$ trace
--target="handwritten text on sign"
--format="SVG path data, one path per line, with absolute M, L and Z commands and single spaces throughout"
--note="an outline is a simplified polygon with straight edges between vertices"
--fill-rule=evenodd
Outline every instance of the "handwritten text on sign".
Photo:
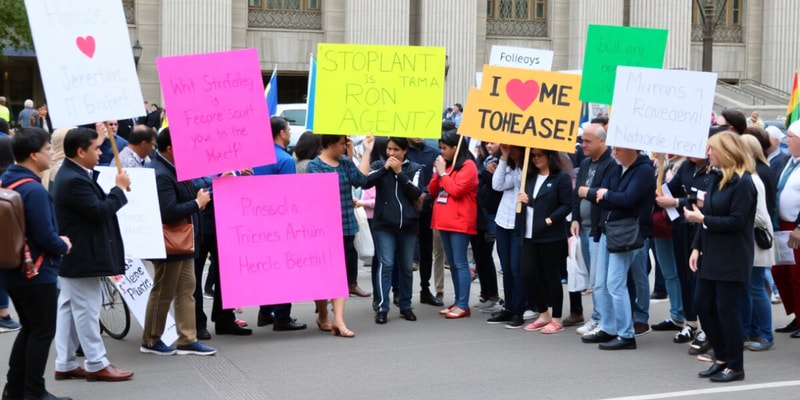
M 146 309 L 150 293 L 154 282 L 151 276 L 140 259 L 125 258 L 125 274 L 111 277 L 127 305 L 141 326 L 143 327 L 146 314 Z M 170 345 L 177 340 L 178 336 L 174 319 L 171 311 L 167 316 L 165 327 L 161 339 L 165 344 Z
M 606 141 L 607 145 L 694 157 L 704 158 L 709 127 L 708 118 L 712 111 L 717 78 L 717 73 L 674 70 L 665 70 L 622 66 L 618 68 L 613 103 L 614 118 L 610 119 L 609 131 Z
M 131 190 L 126 193 L 128 204 L 117 212 L 126 257 L 149 259 L 166 259 L 166 253 L 162 228 L 154 169 L 148 168 L 132 168 L 126 170 L 131 179 Z M 100 172 L 97 182 L 106 192 L 110 191 L 116 184 L 115 180 L 117 173 L 116 167 L 98 167 L 94 168 Z
M 663 64 L 668 32 L 667 30 L 630 27 L 595 25 L 589 25 L 584 57 L 583 76 L 580 99 L 585 102 L 605 104 L 611 104 L 614 92 L 614 84 L 618 66 L 633 66 L 653 68 L 662 68 Z
M 269 123 L 269 114 L 263 94 L 264 90 L 258 55 L 255 49 L 161 58 L 156 59 L 168 115 L 178 177 L 181 181 L 275 162 L 274 148 Z
M 441 47 L 379 46 L 333 44 L 323 44 L 318 46 L 317 74 L 316 79 L 314 133 L 331 134 L 363 134 L 371 132 L 377 135 L 389 136 L 438 138 L 441 133 L 441 113 L 443 108 L 445 51 Z
M 471 89 L 458 131 L 483 141 L 560 151 L 574 151 L 581 105 L 578 96 L 580 89 L 580 76 L 544 71 L 535 71 L 485 65 L 482 77 L 481 89 Z
M 77 125 L 112 119 L 121 119 L 135 117 L 144 113 L 142 96 L 133 60 L 130 41 L 122 5 L 119 1 L 95 0 L 26 0 L 25 4 L 45 92 L 47 96 L 48 110 L 54 127 Z
M 492 65 L 517 68 L 535 70 L 551 70 L 554 52 L 549 50 L 493 45 L 491 49 L 489 65 Z
M 337 174 L 301 174 L 230 177 L 214 179 L 215 210 L 220 267 L 220 277 L 223 288 L 223 306 L 227 308 L 306 301 L 317 299 L 346 297 L 348 293 L 344 255 L 338 178 Z M 314 188 L 314 196 L 309 195 L 308 188 Z

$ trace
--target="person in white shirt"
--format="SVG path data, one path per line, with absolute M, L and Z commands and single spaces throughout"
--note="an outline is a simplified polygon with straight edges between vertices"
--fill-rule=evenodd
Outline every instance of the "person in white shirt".
M 790 157 L 779 177 L 778 184 L 778 213 L 780 229 L 784 231 L 791 231 L 788 242 L 788 246 L 794 249 L 795 265 L 777 265 L 773 267 L 772 273 L 777 286 L 787 315 L 794 314 L 794 319 L 785 326 L 775 330 L 780 333 L 791 333 L 791 338 L 800 338 L 800 331 L 797 324 L 797 315 L 800 310 L 800 268 L 796 260 L 800 260 L 800 167 L 800 125 L 800 121 L 796 121 L 787 128 L 786 134 L 787 138 L 786 142 Z M 775 243 L 779 246 L 784 246 L 784 243 Z

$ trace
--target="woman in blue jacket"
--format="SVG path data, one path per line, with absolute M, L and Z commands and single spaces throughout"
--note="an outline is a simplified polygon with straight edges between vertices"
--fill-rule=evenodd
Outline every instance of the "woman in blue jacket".
M 380 294 L 377 304 L 378 308 L 375 320 L 376 324 L 386 324 L 390 302 L 390 294 L 392 283 L 392 273 L 395 268 L 399 270 L 397 286 L 399 290 L 399 306 L 401 316 L 410 322 L 417 319 L 411 308 L 411 297 L 413 282 L 412 262 L 415 242 L 418 229 L 419 211 L 425 196 L 418 185 L 422 166 L 406 159 L 409 144 L 407 139 L 390 137 L 386 145 L 386 160 L 373 163 L 364 188 L 376 187 L 376 195 L 373 219 L 373 233 L 375 240 L 380 280 L 380 290 L 376 291 Z

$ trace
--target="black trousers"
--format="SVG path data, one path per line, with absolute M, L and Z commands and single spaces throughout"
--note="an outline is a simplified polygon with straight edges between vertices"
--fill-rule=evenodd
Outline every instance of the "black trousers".
M 194 261 L 194 269 L 196 282 L 196 286 L 194 294 L 195 304 L 196 327 L 198 330 L 207 328 L 207 317 L 203 309 L 203 286 L 202 276 L 206 260 L 210 257 L 209 274 L 207 278 L 206 286 L 217 285 L 218 276 L 212 278 L 211 269 L 218 269 L 218 258 L 215 234 L 204 234 L 202 238 L 199 242 L 198 256 Z
M 343 236 L 346 267 L 348 285 L 352 286 L 357 284 L 358 268 L 358 258 L 359 256 L 354 244 L 355 235 L 348 236 Z
M 17 335 L 10 354 L 6 389 L 9 397 L 18 397 L 29 396 L 38 397 L 46 393 L 44 374 L 48 358 L 50 347 L 56 331 L 57 299 L 58 295 L 56 283 L 31 286 L 6 288 L 18 314 L 22 327 Z
M 485 299 L 495 298 L 499 296 L 498 292 L 497 275 L 492 253 L 494 246 L 494 240 L 487 239 L 487 232 L 478 230 L 477 235 L 471 236 L 470 240 L 476 267 L 476 272 L 481 285 L 480 296 Z
M 540 313 L 548 311 L 548 305 L 552 306 L 552 318 L 561 318 L 563 305 L 563 288 L 561 282 L 561 272 L 565 267 L 568 248 L 566 239 L 547 243 L 536 243 L 529 239 L 524 239 L 520 255 L 521 274 L 526 287 L 526 292 L 529 300 L 533 301 Z
M 718 281 L 699 278 L 697 285 L 697 289 L 695 293 L 697 310 L 705 333 L 714 350 L 716 359 L 727 363 L 727 367 L 736 371 L 743 371 L 743 349 L 744 335 L 742 318 L 740 312 L 740 304 L 747 285 L 743 282 Z
M 419 232 L 418 236 L 419 246 L 419 263 L 420 285 L 421 289 L 427 289 L 430 285 L 430 281 L 432 274 L 433 250 L 433 233 L 431 226 L 432 213 L 428 212 L 421 212 L 419 220 Z

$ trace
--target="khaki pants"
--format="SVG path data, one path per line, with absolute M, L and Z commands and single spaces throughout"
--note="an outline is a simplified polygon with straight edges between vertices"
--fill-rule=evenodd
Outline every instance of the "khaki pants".
M 170 304 L 174 301 L 175 318 L 178 337 L 177 345 L 185 345 L 197 341 L 196 332 L 194 293 L 195 289 L 194 259 L 168 262 L 158 261 L 153 263 L 155 272 L 154 277 L 154 284 L 151 290 L 147 306 L 142 339 L 142 343 L 151 346 L 160 339 L 164 331 Z
M 433 230 L 433 260 L 432 265 L 436 294 L 444 293 L 444 270 L 445 254 L 439 230 Z

